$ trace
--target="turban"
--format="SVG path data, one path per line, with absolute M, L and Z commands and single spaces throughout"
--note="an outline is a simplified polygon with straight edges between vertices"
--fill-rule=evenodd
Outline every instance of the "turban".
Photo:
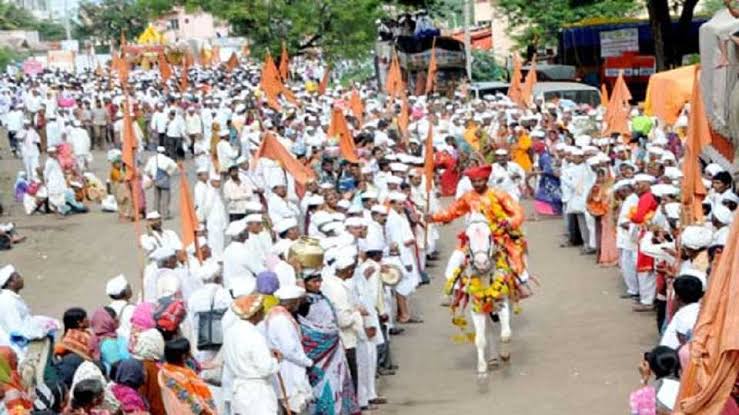
M 486 165 L 482 166 L 470 168 L 465 171 L 465 175 L 467 175 L 471 180 L 475 180 L 486 179 L 490 176 L 492 169 L 492 165 Z

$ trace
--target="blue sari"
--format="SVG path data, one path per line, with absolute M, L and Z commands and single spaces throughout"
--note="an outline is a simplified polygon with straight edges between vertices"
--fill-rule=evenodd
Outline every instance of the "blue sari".
M 538 187 L 535 196 L 535 207 L 538 213 L 546 215 L 562 215 L 561 186 L 560 179 L 555 174 L 552 157 L 550 153 L 546 151 L 539 156 L 538 163 L 540 172 Z
M 302 334 L 302 343 L 307 356 L 315 363 L 308 371 L 309 380 L 312 387 L 315 400 L 309 407 L 309 415 L 351 415 L 361 413 L 357 400 L 343 347 L 339 335 L 339 329 L 333 307 L 323 295 L 310 293 L 307 298 L 310 305 L 309 313 L 298 318 Z

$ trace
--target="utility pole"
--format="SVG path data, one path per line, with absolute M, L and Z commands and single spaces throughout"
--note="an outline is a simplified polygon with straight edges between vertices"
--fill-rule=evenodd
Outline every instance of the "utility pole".
M 471 53 L 470 28 L 471 20 L 470 5 L 471 5 L 469 0 L 462 0 L 463 11 L 464 19 L 464 41 L 466 60 L 466 70 L 468 79 L 472 82 L 471 69 L 471 63 L 472 58 Z
M 64 5 L 63 3 L 64 11 L 64 23 L 66 34 L 66 40 L 71 40 L 71 31 L 69 13 L 67 0 L 64 0 Z

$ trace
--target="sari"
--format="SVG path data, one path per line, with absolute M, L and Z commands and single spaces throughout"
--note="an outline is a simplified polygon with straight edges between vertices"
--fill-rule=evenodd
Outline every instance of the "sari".
M 305 316 L 299 315 L 299 322 L 302 335 L 302 343 L 307 356 L 315 363 L 308 371 L 309 380 L 313 390 L 315 400 L 309 406 L 309 415 L 350 415 L 360 413 L 347 361 L 339 335 L 339 329 L 333 307 L 327 299 L 321 294 L 309 293 L 307 297 L 309 304 L 309 310 Z
M 158 382 L 159 367 L 159 363 L 164 353 L 164 349 L 165 345 L 164 340 L 160 332 L 154 328 L 140 332 L 137 336 L 137 340 L 132 351 L 132 356 L 142 362 L 145 375 L 144 383 L 139 387 L 138 392 L 149 403 L 149 411 L 151 415 L 166 415 L 165 409 L 162 399 L 162 392 Z
M 4 395 L 3 403 L 8 414 L 12 415 L 29 413 L 33 408 L 33 402 L 27 393 L 18 370 L 18 363 L 16 353 L 8 346 L 0 346 L 0 388 L 2 388 Z
M 174 365 L 169 363 L 164 363 L 161 367 L 158 376 L 159 385 L 162 391 L 162 398 L 166 413 L 171 414 L 186 415 L 190 414 L 195 415 L 215 415 L 217 412 L 216 406 L 209 389 L 206 383 L 196 375 L 194 371 L 186 367 Z
M 608 208 L 605 215 L 601 219 L 601 231 L 600 250 L 597 263 L 604 267 L 609 267 L 616 266 L 619 261 L 619 250 L 617 246 L 617 214 L 619 205 L 615 201 L 615 196 L 613 191 L 609 191 L 608 200 Z
M 539 156 L 538 160 L 540 173 L 538 186 L 535 195 L 535 200 L 534 204 L 537 213 L 542 215 L 557 216 L 562 214 L 561 185 L 560 178 L 555 175 L 555 170 L 553 160 L 551 155 L 548 151 L 544 151 Z
M 118 337 L 117 333 L 118 323 L 105 309 L 99 308 L 93 314 L 91 318 L 91 328 L 94 334 L 91 344 L 95 358 L 101 360 L 108 373 L 112 367 L 118 361 L 128 358 L 128 353 L 125 346 Z

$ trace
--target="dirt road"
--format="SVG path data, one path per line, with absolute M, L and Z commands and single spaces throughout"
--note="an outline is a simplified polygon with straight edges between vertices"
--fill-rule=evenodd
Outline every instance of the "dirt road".
M 535 296 L 523 303 L 523 313 L 513 318 L 512 362 L 489 375 L 487 381 L 479 382 L 476 375 L 474 345 L 455 345 L 450 337 L 458 332 L 450 323 L 448 310 L 439 306 L 445 260 L 454 245 L 459 223 L 445 228 L 441 239 L 442 259 L 432 271 L 433 284 L 419 290 L 415 303 L 425 319 L 425 324 L 410 326 L 405 334 L 393 338 L 393 351 L 401 368 L 396 376 L 381 378 L 380 390 L 392 402 L 382 408 L 381 414 L 449 414 L 479 412 L 495 414 L 580 414 L 619 415 L 625 413 L 628 393 L 639 383 L 636 368 L 640 354 L 655 342 L 653 315 L 637 315 L 630 310 L 631 303 L 617 298 L 622 288 L 616 269 L 600 269 L 594 265 L 592 257 L 583 257 L 574 249 L 558 248 L 562 225 L 558 219 L 527 223 L 531 254 L 529 267 L 543 281 Z M 20 231 L 29 240 L 9 251 L 0 253 L 0 263 L 14 263 L 26 278 L 26 288 L 22 293 L 35 313 L 59 317 L 69 306 L 82 306 L 89 310 L 107 302 L 103 287 L 108 278 L 123 272 L 137 287 L 141 258 L 135 246 L 133 225 L 118 223 L 116 214 L 102 213 L 96 206 L 90 214 L 59 218 L 53 215 L 26 217 L 19 205 L 12 203 L 12 183 L 20 161 L 0 159 L 0 185 L 3 190 L 2 201 L 10 215 L 1 219 L 16 222 Z M 95 153 L 95 171 L 103 181 L 108 173 L 104 153 Z M 164 226 L 179 231 L 179 221 L 167 221 Z M 176 193 L 172 198 L 173 214 L 178 218 Z

